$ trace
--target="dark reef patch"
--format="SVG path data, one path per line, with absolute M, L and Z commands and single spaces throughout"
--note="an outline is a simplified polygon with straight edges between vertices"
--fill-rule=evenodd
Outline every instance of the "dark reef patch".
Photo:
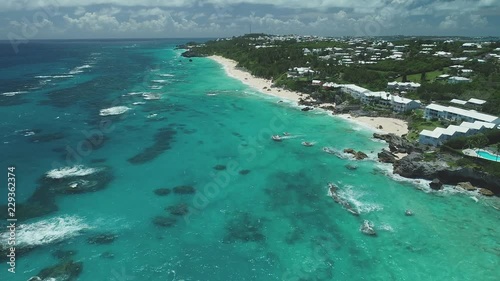
M 83 269 L 83 262 L 75 262 L 72 260 L 66 260 L 54 266 L 48 267 L 40 271 L 37 276 L 43 280 L 47 280 L 50 278 L 60 281 L 73 281 L 77 280 Z
M 111 252 L 108 251 L 104 252 L 99 256 L 102 258 L 108 259 L 112 259 L 116 256 Z
M 49 142 L 62 139 L 66 136 L 61 132 L 56 132 L 58 133 L 37 134 L 33 135 L 28 138 L 29 141 L 33 143 L 44 142 Z
M 241 175 L 246 175 L 250 173 L 251 171 L 252 170 L 245 169 L 244 170 L 240 170 L 239 173 Z
M 161 216 L 157 216 L 153 218 L 153 224 L 159 227 L 163 227 L 165 228 L 174 226 L 177 221 L 178 220 L 173 217 Z
M 28 100 L 21 96 L 24 94 L 17 94 L 19 95 L 9 96 L 0 95 L 0 106 L 6 107 L 9 106 L 14 106 L 28 103 Z
M 218 171 L 226 170 L 227 167 L 225 165 L 221 165 L 219 164 L 215 166 L 212 168 Z
M 194 187 L 185 185 L 181 185 L 183 186 L 177 186 L 173 188 L 174 193 L 179 194 L 193 194 L 197 191 L 196 190 Z
M 224 238 L 224 243 L 245 242 L 263 242 L 266 238 L 262 232 L 263 228 L 263 219 L 253 217 L 250 213 L 239 213 L 229 220 L 226 225 L 226 234 Z
M 90 244 L 97 244 L 101 245 L 106 244 L 110 244 L 114 242 L 118 236 L 116 234 L 110 233 L 102 233 L 91 236 L 87 239 L 87 243 Z
M 171 215 L 178 216 L 183 216 L 189 213 L 189 208 L 187 204 L 185 203 L 179 203 L 179 204 L 167 207 L 166 210 L 170 212 Z
M 128 159 L 129 162 L 133 164 L 143 164 L 148 162 L 154 159 L 160 155 L 164 152 L 171 149 L 171 145 L 174 141 L 174 138 L 176 134 L 176 131 L 169 128 L 163 128 L 158 130 L 154 137 L 154 141 L 155 141 L 153 145 L 145 148 L 138 154 Z
M 157 188 L 159 189 L 155 189 L 154 192 L 157 196 L 166 196 L 170 194 L 171 192 L 172 191 L 168 188 Z
M 39 186 L 29 198 L 26 202 L 22 203 L 16 205 L 16 217 L 18 221 L 22 221 L 33 218 L 47 215 L 57 211 L 58 209 L 55 200 L 55 195 L 48 189 L 44 187 Z M 5 205 L 1 207 L 7 210 L 7 206 Z M 6 218 L 7 213 L 5 213 Z

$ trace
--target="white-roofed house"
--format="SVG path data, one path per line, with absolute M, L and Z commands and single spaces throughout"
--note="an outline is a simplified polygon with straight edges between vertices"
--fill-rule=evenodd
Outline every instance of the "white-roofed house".
M 445 119 L 455 121 L 459 120 L 472 122 L 476 121 L 480 121 L 500 125 L 500 119 L 499 117 L 482 113 L 472 110 L 468 110 L 460 108 L 449 106 L 444 106 L 437 104 L 431 104 L 425 107 L 424 117 L 429 120 L 430 119 L 438 118 L 439 119 Z
M 460 105 L 464 105 L 463 106 L 467 104 L 467 101 L 462 100 L 458 99 L 453 99 L 449 102 L 452 103 Z
M 467 102 L 467 105 L 472 107 L 475 108 L 480 108 L 487 102 L 484 100 L 474 98 L 470 98 Z
M 448 83 L 452 84 L 463 83 L 467 83 L 471 82 L 471 79 L 463 77 L 455 76 L 453 76 L 448 78 Z

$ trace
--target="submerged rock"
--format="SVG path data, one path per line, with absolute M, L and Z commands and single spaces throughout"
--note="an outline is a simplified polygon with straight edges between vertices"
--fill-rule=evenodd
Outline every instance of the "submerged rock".
M 234 217 L 227 223 L 226 228 L 227 233 L 224 239 L 224 243 L 231 243 L 239 241 L 242 242 L 257 242 L 264 241 L 265 237 L 262 233 L 263 225 L 262 220 L 257 218 L 252 217 L 249 213 L 241 213 Z
M 108 259 L 112 259 L 116 256 L 114 254 L 108 251 L 104 252 L 99 256 L 102 258 Z
M 246 175 L 250 173 L 251 171 L 247 169 L 243 170 L 240 170 L 239 173 L 241 175 Z
M 217 165 L 213 167 L 214 169 L 219 171 L 226 170 L 226 166 L 224 165 Z
M 178 186 L 173 188 L 174 193 L 179 194 L 193 194 L 197 191 L 196 190 L 194 187 L 185 185 L 181 185 L 183 186 Z
M 349 170 L 356 170 L 358 167 L 356 165 L 348 164 L 344 166 Z
M 176 219 L 172 217 L 162 216 L 157 216 L 153 218 L 153 224 L 160 227 L 170 227 L 174 226 L 177 221 Z
M 189 208 L 187 204 L 185 203 L 179 203 L 179 204 L 167 207 L 166 210 L 170 212 L 170 214 L 177 216 L 182 216 L 186 215 L 189 211 Z
M 98 234 L 88 238 L 87 241 L 90 244 L 101 244 L 99 245 L 105 244 L 109 244 L 115 241 L 118 236 L 114 234 L 110 233 L 101 233 L 103 234 Z
M 81 273 L 83 268 L 83 262 L 74 262 L 73 260 L 69 260 L 56 265 L 44 269 L 40 271 L 37 275 L 40 279 L 45 280 L 51 280 L 50 278 L 60 281 L 75 281 Z
M 171 192 L 172 191 L 168 188 L 157 188 L 159 189 L 155 189 L 154 192 L 157 196 L 166 196 L 170 194 Z

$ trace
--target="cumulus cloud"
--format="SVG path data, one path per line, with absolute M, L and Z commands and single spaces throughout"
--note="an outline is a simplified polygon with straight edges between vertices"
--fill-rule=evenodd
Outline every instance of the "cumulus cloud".
M 446 16 L 444 20 L 439 24 L 439 27 L 442 29 L 454 29 L 458 27 L 458 20 L 456 16 Z
M 304 33 L 320 35 L 345 35 L 368 36 L 399 34 L 422 34 L 433 35 L 442 32 L 457 34 L 465 30 L 470 33 L 482 31 L 486 34 L 499 33 L 494 27 L 500 23 L 499 19 L 494 17 L 500 10 L 500 1 L 496 0 L 309 0 L 203 0 L 172 0 L 166 1 L 150 0 L 3 0 L 0 3 L 0 23 L 4 26 L 14 27 L 16 20 L 9 17 L 12 12 L 30 17 L 40 11 L 52 11 L 48 18 L 54 26 L 62 29 L 71 28 L 85 31 L 90 38 L 93 32 L 113 34 L 131 32 L 142 32 L 144 36 L 159 34 L 169 36 L 171 31 L 208 36 L 230 35 L 248 32 L 248 28 L 251 23 L 254 32 L 281 33 Z
M 479 15 L 470 15 L 470 19 L 472 26 L 477 27 L 482 27 L 487 25 L 488 24 L 488 20 L 486 18 Z

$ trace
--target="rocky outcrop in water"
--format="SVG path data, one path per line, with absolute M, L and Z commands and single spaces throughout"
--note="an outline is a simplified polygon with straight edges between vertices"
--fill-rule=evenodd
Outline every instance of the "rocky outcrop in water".
M 442 189 L 443 184 L 440 180 L 436 178 L 437 179 L 433 179 L 429 184 L 430 188 L 434 190 L 438 190 Z
M 343 152 L 346 153 L 353 155 L 356 160 L 362 160 L 369 157 L 368 156 L 368 155 L 360 151 L 355 151 L 354 149 L 350 148 L 346 149 L 344 149 Z
M 405 138 L 398 136 L 394 134 L 382 134 L 374 133 L 373 136 L 375 139 L 379 139 L 385 141 L 389 144 L 389 148 L 391 152 L 396 153 L 410 153 L 414 151 L 421 152 L 423 152 L 423 150 L 418 144 L 414 144 L 409 141 Z
M 396 160 L 396 156 L 392 153 L 391 152 L 384 149 L 382 151 L 378 153 L 378 158 L 380 162 L 385 163 L 394 163 Z
M 205 57 L 205 55 L 199 53 L 191 49 L 189 50 L 188 50 L 182 53 L 181 56 L 186 58 L 199 57 Z
M 500 178 L 482 171 L 467 167 L 450 167 L 445 160 L 439 159 L 439 158 L 433 161 L 424 161 L 423 153 L 414 152 L 399 160 L 395 160 L 393 168 L 393 172 L 404 177 L 417 179 L 420 178 L 429 180 L 438 179 L 444 184 L 455 185 L 462 182 L 468 182 L 472 185 L 490 190 L 496 195 L 500 195 Z

